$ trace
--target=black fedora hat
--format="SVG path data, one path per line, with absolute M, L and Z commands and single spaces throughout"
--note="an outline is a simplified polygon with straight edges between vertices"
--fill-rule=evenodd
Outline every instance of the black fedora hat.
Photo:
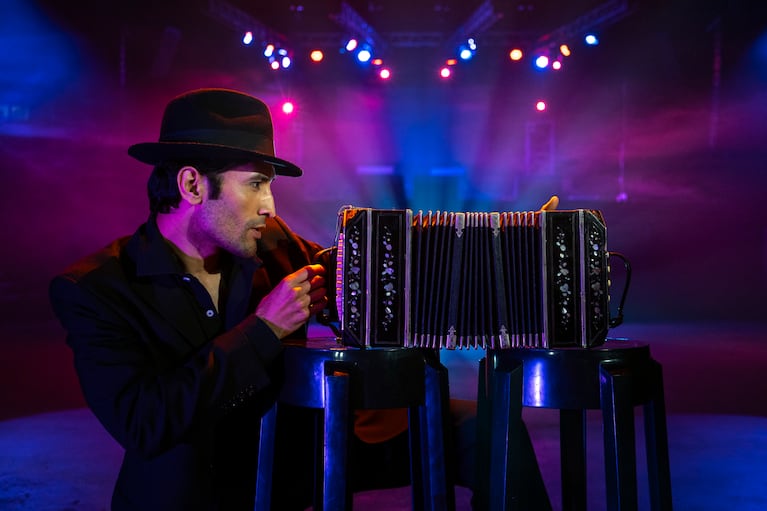
M 142 162 L 154 165 L 191 158 L 220 159 L 230 161 L 261 161 L 274 165 L 276 175 L 299 176 L 303 173 L 298 166 L 275 156 L 272 119 L 268 107 L 261 100 L 241 92 L 225 89 L 199 89 L 182 94 L 169 102 L 164 112 L 158 142 L 138 143 L 128 149 L 128 154 Z

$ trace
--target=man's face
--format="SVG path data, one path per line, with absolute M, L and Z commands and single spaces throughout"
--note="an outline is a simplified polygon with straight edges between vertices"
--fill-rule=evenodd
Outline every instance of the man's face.
M 219 174 L 221 185 L 220 195 L 215 199 L 210 198 L 210 178 L 205 178 L 208 182 L 203 200 L 195 216 L 190 235 L 195 237 L 197 242 L 208 246 L 210 250 L 221 249 L 241 257 L 252 257 L 256 255 L 257 243 L 267 217 L 275 216 L 275 208 L 271 190 L 271 183 L 274 178 L 273 166 L 258 162 L 238 166 Z

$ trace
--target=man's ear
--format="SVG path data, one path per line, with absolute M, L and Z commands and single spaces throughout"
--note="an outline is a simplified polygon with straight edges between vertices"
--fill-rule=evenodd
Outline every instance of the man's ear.
M 177 185 L 182 199 L 190 204 L 198 204 L 202 202 L 204 193 L 205 183 L 202 175 L 195 167 L 189 166 L 185 166 L 180 169 L 177 175 Z

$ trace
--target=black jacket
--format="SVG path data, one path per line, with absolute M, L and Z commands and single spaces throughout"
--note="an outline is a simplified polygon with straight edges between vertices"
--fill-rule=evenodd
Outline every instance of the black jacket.
M 50 297 L 53 308 L 66 331 L 83 392 L 88 405 L 106 429 L 126 451 L 112 497 L 113 510 L 172 510 L 253 509 L 259 417 L 273 404 L 280 382 L 282 345 L 266 324 L 251 314 L 260 298 L 285 275 L 306 264 L 321 247 L 295 236 L 280 219 L 269 220 L 259 248 L 260 262 L 233 258 L 222 276 L 225 292 L 219 314 L 199 282 L 185 274 L 151 218 L 130 237 L 122 238 L 70 267 L 50 283 Z

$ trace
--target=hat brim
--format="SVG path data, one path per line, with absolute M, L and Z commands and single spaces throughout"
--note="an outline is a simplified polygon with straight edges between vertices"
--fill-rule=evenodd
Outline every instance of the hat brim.
M 261 161 L 273 165 L 277 175 L 296 177 L 302 176 L 303 172 L 298 166 L 286 160 L 273 156 L 261 153 L 228 146 L 188 142 L 149 142 L 132 145 L 128 150 L 128 154 L 139 161 L 152 165 L 158 165 L 166 162 L 189 158 L 220 159 L 230 161 L 244 160 L 249 161 Z

